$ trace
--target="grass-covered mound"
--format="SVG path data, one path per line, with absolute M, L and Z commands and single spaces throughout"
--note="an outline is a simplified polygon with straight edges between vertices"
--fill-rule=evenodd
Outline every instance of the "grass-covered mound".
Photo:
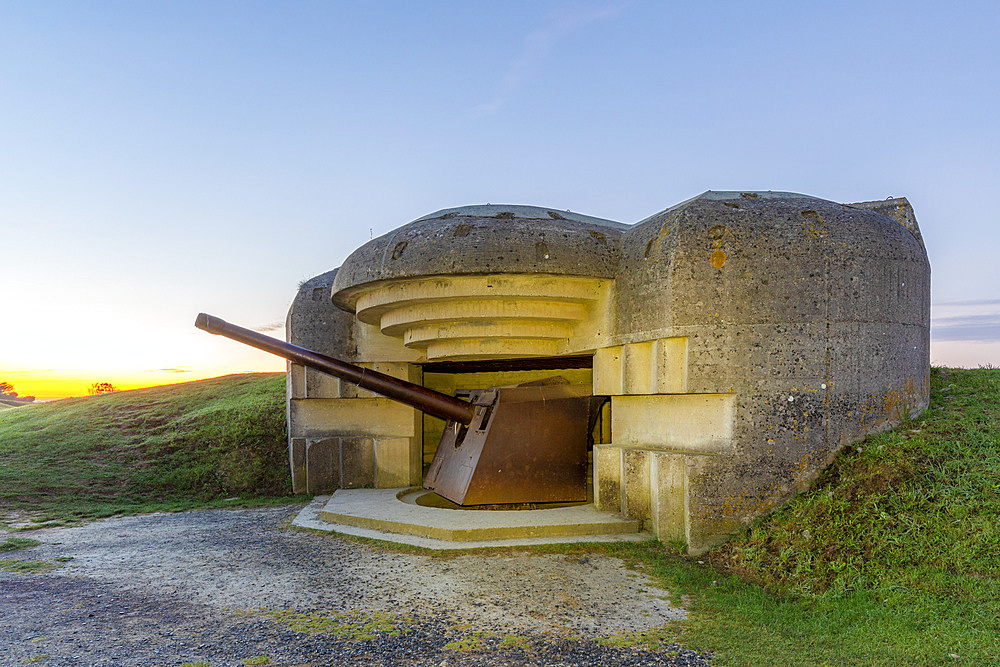
M 930 408 L 919 418 L 844 450 L 811 488 L 777 512 L 756 522 L 748 531 L 702 558 L 707 562 L 689 584 L 702 581 L 689 637 L 703 648 L 719 650 L 719 664 L 758 664 L 973 665 L 1000 664 L 1000 369 L 932 369 Z
M 982 590 L 979 582 L 996 579 L 1000 571 L 1000 370 L 968 370 L 934 369 L 932 376 L 933 396 L 931 408 L 920 419 L 843 451 L 807 494 L 799 496 L 786 509 L 756 525 L 749 534 L 713 552 L 713 563 L 775 591 L 836 596 L 854 590 L 884 590 L 888 596 L 901 591 L 948 591 L 964 597 Z M 992 599 L 1000 604 L 1000 590 L 995 589 Z
M 0 510 L 24 510 L 37 520 L 68 520 L 122 513 L 201 506 L 233 497 L 282 497 L 291 494 L 285 431 L 284 373 L 233 375 L 207 380 L 32 405 L 0 412 Z

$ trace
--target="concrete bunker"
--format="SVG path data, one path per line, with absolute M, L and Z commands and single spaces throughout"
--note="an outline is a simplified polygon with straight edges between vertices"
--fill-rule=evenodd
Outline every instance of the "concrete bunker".
M 904 198 L 844 205 L 792 192 L 708 192 L 631 225 L 541 207 L 490 205 L 446 209 L 424 216 L 358 248 L 340 267 L 302 284 L 287 315 L 287 341 L 446 393 L 515 383 L 560 374 L 608 400 L 593 435 L 591 495 L 597 509 L 633 520 L 663 540 L 684 540 L 692 554 L 707 549 L 807 486 L 840 448 L 925 409 L 929 397 L 929 264 L 912 208 Z M 288 373 L 289 454 L 295 492 L 317 493 L 356 488 L 397 489 L 420 486 L 441 426 L 412 408 L 292 363 Z

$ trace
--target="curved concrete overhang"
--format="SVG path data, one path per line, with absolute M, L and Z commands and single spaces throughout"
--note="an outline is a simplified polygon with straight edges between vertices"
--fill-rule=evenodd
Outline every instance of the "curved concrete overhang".
M 487 204 L 444 209 L 422 217 L 359 248 L 340 267 L 332 288 L 333 303 L 388 336 L 402 338 L 404 345 L 433 359 L 461 360 L 503 357 L 558 356 L 577 351 L 571 340 L 592 338 L 595 328 L 590 315 L 608 310 L 593 305 L 607 298 L 607 292 L 617 270 L 620 239 L 628 224 L 542 207 Z
M 605 316 L 611 280 L 602 278 L 532 273 L 512 274 L 462 275 L 390 279 L 364 285 L 351 296 L 358 319 L 379 329 L 383 335 L 401 338 L 406 347 L 423 352 L 428 360 L 455 360 L 504 357 L 559 356 L 575 352 L 581 346 L 594 347 L 596 343 L 579 341 L 594 337 L 594 328 L 603 329 L 593 322 Z
M 487 204 L 445 209 L 429 214 L 365 244 L 351 254 L 340 268 L 333 286 L 333 301 L 340 308 L 354 313 L 358 298 L 375 283 L 389 280 L 421 278 L 440 275 L 548 274 L 613 279 L 618 265 L 618 248 L 622 233 L 629 228 L 627 224 L 544 207 Z

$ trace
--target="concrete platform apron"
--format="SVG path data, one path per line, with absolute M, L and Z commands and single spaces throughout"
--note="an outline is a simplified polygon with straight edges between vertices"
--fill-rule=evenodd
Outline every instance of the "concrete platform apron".
M 416 505 L 415 498 L 427 491 L 417 488 L 403 489 L 361 489 L 339 490 L 330 496 L 317 496 L 293 521 L 294 525 L 314 529 L 332 531 L 435 549 L 464 549 L 482 547 L 594 541 L 639 541 L 653 539 L 652 535 L 641 531 L 640 523 L 612 513 L 598 512 L 592 504 L 550 509 L 500 511 L 444 509 Z

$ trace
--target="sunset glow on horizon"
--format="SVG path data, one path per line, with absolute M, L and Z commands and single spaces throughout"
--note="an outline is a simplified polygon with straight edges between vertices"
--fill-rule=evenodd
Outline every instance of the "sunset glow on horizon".
M 182 383 L 241 373 L 262 373 L 285 372 L 284 362 L 280 360 L 270 367 L 239 369 L 219 369 L 212 371 L 171 371 L 163 372 L 151 371 L 107 373 L 84 371 L 77 371 L 70 373 L 53 370 L 38 372 L 25 371 L 21 372 L 7 372 L 5 376 L 20 397 L 33 396 L 39 401 L 48 401 L 89 395 L 89 388 L 96 382 L 108 382 L 114 386 L 117 391 L 123 391 Z
M 14 361 L 7 361 L 5 353 L 0 373 L 0 381 L 9 382 L 20 396 L 34 396 L 40 401 L 88 395 L 88 388 L 96 382 L 110 382 L 118 391 L 178 383 L 246 372 L 284 372 L 286 362 L 278 357 L 195 329 L 191 315 L 188 330 L 181 319 L 176 323 L 176 331 L 159 331 L 144 318 L 108 320 L 98 314 L 78 312 L 78 331 L 70 337 L 65 336 L 59 320 L 66 314 L 52 311 L 53 319 L 39 328 L 36 336 L 22 344 Z M 268 335 L 285 338 L 282 325 L 275 331 L 268 327 Z

